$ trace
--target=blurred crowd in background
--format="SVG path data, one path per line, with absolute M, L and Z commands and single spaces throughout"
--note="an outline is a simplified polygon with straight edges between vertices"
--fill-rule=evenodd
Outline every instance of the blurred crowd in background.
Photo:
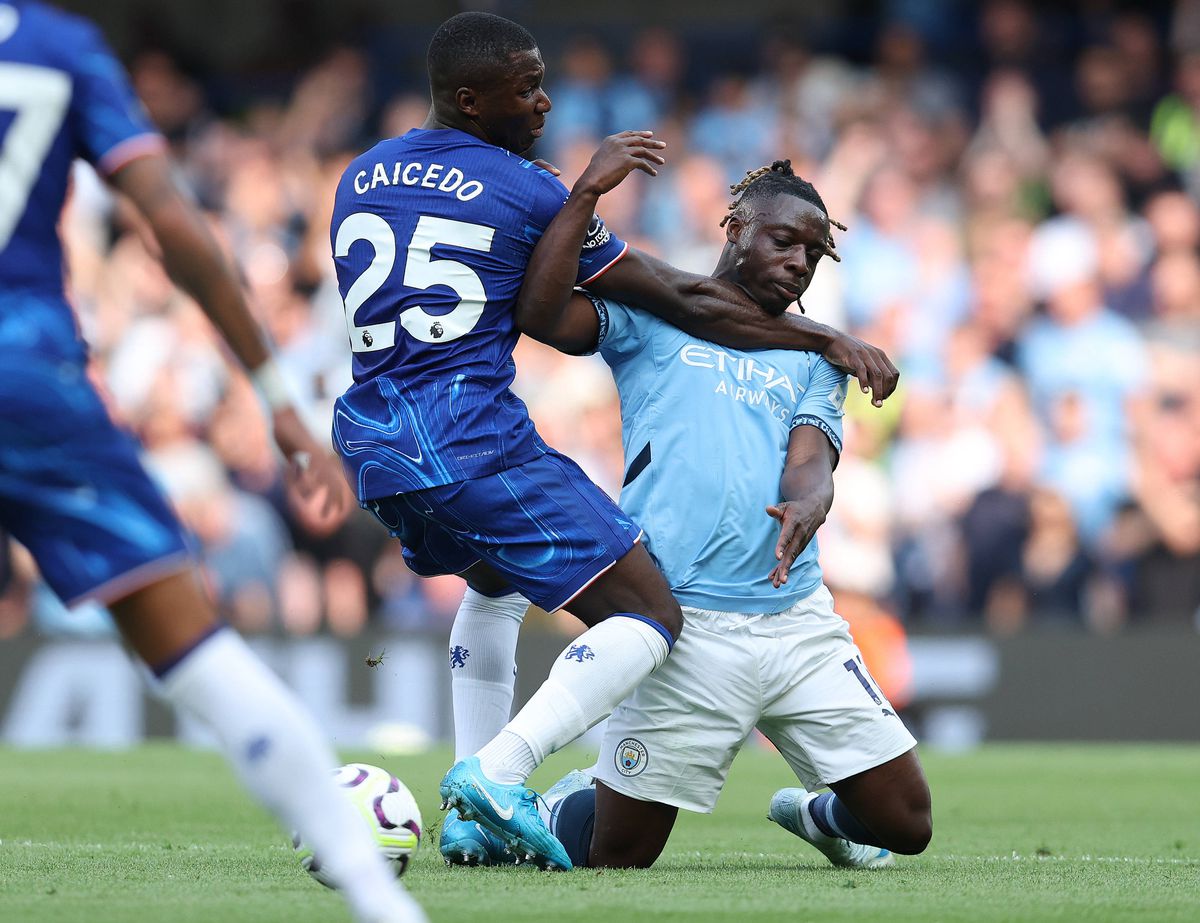
M 833 513 L 819 535 L 825 576 L 847 614 L 891 613 L 909 626 L 1008 632 L 1051 621 L 1102 632 L 1151 621 L 1200 624 L 1200 1 L 1142 11 L 1104 3 L 1054 13 L 1018 0 L 991 0 L 950 28 L 922 3 L 886 3 L 865 51 L 819 41 L 774 19 L 727 38 L 743 55 L 715 54 L 663 27 L 542 38 L 553 110 L 538 155 L 558 164 L 568 186 L 606 133 L 648 127 L 668 141 L 668 165 L 655 180 L 637 173 L 601 202 L 601 214 L 619 236 L 688 270 L 710 273 L 723 244 L 729 184 L 772 160 L 788 158 L 850 230 L 836 237 L 842 262 L 823 261 L 804 304 L 809 315 L 884 347 L 902 371 L 901 388 L 880 410 L 852 390 Z M 224 615 L 245 632 L 356 634 L 369 625 L 398 629 L 447 629 L 463 590 L 457 577 L 421 580 L 408 573 L 396 543 L 364 512 L 337 522 L 287 500 L 265 420 L 251 389 L 196 308 L 166 280 L 143 229 L 90 171 L 80 167 L 63 229 L 70 253 L 70 290 L 113 413 L 136 432 L 194 538 Z M 376 141 L 421 124 L 428 108 L 423 72 L 376 78 L 384 64 L 366 42 L 338 47 L 278 90 L 218 112 L 203 77 L 160 49 L 143 49 L 127 58 L 135 87 L 172 146 L 181 172 L 244 273 L 255 307 L 317 429 L 328 432 L 332 402 L 350 382 L 347 333 L 330 257 L 329 220 L 333 189 L 348 159 Z M 609 371 L 598 358 L 566 357 L 524 339 L 516 350 L 517 388 L 545 437 L 616 495 L 622 475 L 619 410 Z M 0 635 L 77 627 L 39 586 L 27 555 L 14 547 L 0 613 Z

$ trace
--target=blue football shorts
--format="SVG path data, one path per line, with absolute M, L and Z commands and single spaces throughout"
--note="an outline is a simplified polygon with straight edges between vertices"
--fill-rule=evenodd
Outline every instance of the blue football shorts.
M 460 574 L 481 560 L 508 579 L 512 588 L 548 612 L 559 610 L 635 546 L 642 532 L 572 460 L 552 450 L 528 462 L 493 475 L 370 501 L 363 504 L 401 541 L 408 566 L 420 576 Z
M 0 526 L 30 550 L 46 582 L 68 606 L 89 598 L 109 603 L 189 565 L 190 555 L 182 529 L 162 494 L 141 465 L 133 438 L 115 425 L 87 377 L 82 358 L 21 351 L 7 353 L 0 367 Z

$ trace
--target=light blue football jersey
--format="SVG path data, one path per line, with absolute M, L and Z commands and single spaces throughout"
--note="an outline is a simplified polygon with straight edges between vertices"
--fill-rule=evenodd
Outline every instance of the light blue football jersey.
M 591 296 L 600 317 L 599 351 L 612 370 L 620 394 L 626 473 L 620 499 L 623 510 L 644 528 L 646 544 L 682 605 L 732 612 L 765 613 L 782 611 L 814 592 L 822 584 L 815 538 L 792 566 L 788 583 L 776 590 L 767 577 L 774 567 L 779 525 L 764 509 L 780 501 L 780 484 L 791 430 L 805 424 L 821 429 L 840 453 L 847 377 L 816 353 L 784 350 L 738 351 L 692 337 L 647 313 L 613 301 Z

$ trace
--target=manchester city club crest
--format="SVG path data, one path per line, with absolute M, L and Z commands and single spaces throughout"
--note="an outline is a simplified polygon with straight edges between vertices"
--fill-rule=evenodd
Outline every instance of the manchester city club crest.
M 644 771 L 648 762 L 647 748 L 639 740 L 632 738 L 626 738 L 618 744 L 615 753 L 615 766 L 618 772 L 625 776 L 635 776 Z

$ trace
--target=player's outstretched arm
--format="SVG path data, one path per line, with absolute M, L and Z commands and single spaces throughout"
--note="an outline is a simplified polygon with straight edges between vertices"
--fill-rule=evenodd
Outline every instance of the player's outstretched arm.
M 574 292 L 580 253 L 600 196 L 614 188 L 635 168 L 656 176 L 656 166 L 665 162 L 659 151 L 666 146 L 648 131 L 627 131 L 606 138 L 572 189 L 566 203 L 551 222 L 535 248 L 527 268 L 515 312 L 517 325 L 524 333 L 567 353 L 578 354 L 594 348 L 598 334 L 598 318 L 590 301 Z
M 644 308 L 687 333 L 727 346 L 744 349 L 785 348 L 808 350 L 820 353 L 833 365 L 853 375 L 878 407 L 895 390 L 900 374 L 883 351 L 859 339 L 803 317 L 789 314 L 777 317 L 766 314 L 740 287 L 728 282 L 679 270 L 642 252 L 632 249 L 617 263 L 587 286 L 596 293 Z M 595 347 L 598 325 L 594 308 L 585 298 L 572 294 L 579 254 L 600 195 L 614 188 L 635 168 L 657 176 L 654 165 L 665 162 L 657 152 L 666 145 L 647 131 L 621 133 L 605 139 L 536 247 L 527 268 L 516 311 L 517 324 L 523 332 L 567 353 L 581 353 Z
M 587 287 L 602 295 L 641 307 L 690 334 L 735 349 L 782 348 L 813 351 L 858 380 L 864 392 L 869 390 L 876 407 L 894 392 L 900 374 L 884 351 L 851 335 L 797 314 L 770 315 L 761 309 L 741 288 L 730 282 L 685 272 L 632 247 L 621 261 Z
M 838 452 L 822 430 L 815 426 L 799 425 L 791 430 L 784 472 L 780 484 L 781 502 L 766 508 L 766 513 L 780 523 L 780 533 L 776 549 L 778 563 L 768 576 L 776 588 L 787 582 L 790 568 L 825 520 L 832 505 L 834 490 L 832 475 Z
M 329 450 L 321 447 L 298 416 L 264 337 L 249 311 L 240 283 L 198 210 L 172 176 L 170 162 L 163 153 L 151 153 L 131 161 L 112 176 L 112 183 L 132 200 L 150 224 L 161 249 L 164 266 L 172 279 L 199 303 L 260 389 L 271 410 L 275 441 L 289 462 L 289 480 L 303 497 L 324 493 L 326 513 L 340 513 L 348 504 L 348 490 L 340 466 Z

